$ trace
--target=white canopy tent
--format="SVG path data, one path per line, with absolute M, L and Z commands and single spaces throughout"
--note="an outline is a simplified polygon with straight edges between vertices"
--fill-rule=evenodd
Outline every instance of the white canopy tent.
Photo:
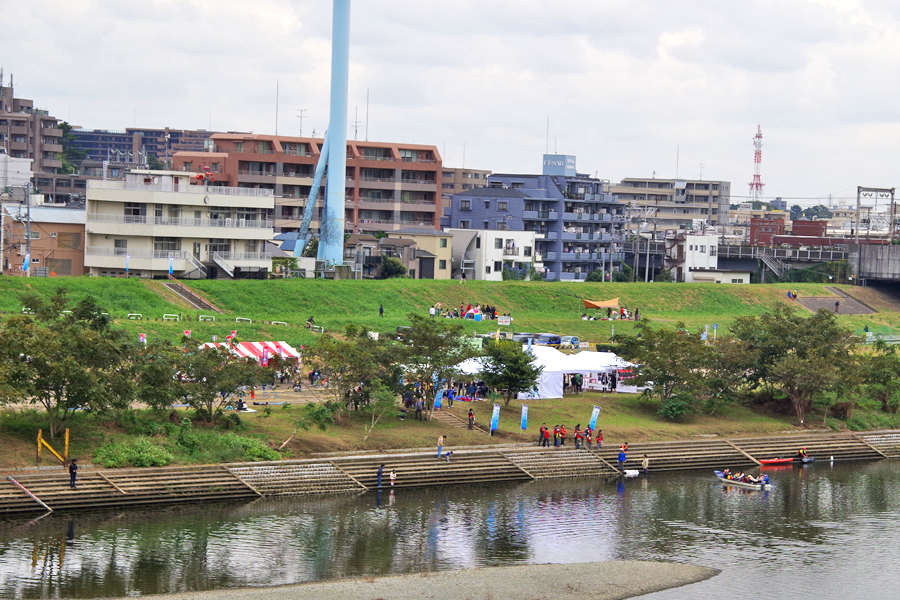
M 593 374 L 608 373 L 632 366 L 612 352 L 590 352 L 586 351 L 571 355 L 565 354 L 553 348 L 540 346 L 532 346 L 531 351 L 534 356 L 532 364 L 543 368 L 536 388 L 533 393 L 520 394 L 518 399 L 547 399 L 563 397 L 564 375 L 578 373 L 589 376 Z M 463 374 L 474 375 L 482 371 L 481 359 L 475 358 L 463 362 L 457 367 Z

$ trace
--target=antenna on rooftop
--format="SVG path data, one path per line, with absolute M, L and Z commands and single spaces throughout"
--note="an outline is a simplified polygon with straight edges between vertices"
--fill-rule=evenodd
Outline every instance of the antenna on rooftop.
M 754 173 L 752 182 L 750 184 L 750 201 L 760 201 L 762 196 L 763 188 L 764 184 L 761 180 L 761 158 L 762 138 L 761 127 L 759 124 L 757 133 L 754 137 Z

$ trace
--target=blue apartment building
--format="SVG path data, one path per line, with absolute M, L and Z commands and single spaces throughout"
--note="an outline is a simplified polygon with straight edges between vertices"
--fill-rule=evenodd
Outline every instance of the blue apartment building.
M 610 272 L 621 268 L 621 260 L 611 249 L 620 239 L 621 226 L 625 219 L 625 206 L 608 192 L 609 182 L 575 172 L 575 156 L 544 155 L 543 174 L 493 174 L 488 177 L 487 187 L 472 189 L 453 195 L 442 219 L 442 225 L 449 228 L 524 231 L 534 231 L 537 235 L 535 251 L 543 261 L 545 280 L 582 281 L 592 271 Z

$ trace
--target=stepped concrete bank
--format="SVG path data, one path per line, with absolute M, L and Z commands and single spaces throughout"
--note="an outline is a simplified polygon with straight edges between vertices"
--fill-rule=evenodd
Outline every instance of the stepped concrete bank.
M 18 513 L 192 502 L 293 495 L 360 493 L 377 487 L 377 468 L 384 463 L 381 485 L 390 487 L 389 471 L 397 472 L 395 488 L 525 481 L 548 478 L 617 476 L 618 445 L 595 449 L 511 447 L 454 451 L 450 461 L 437 458 L 436 451 L 325 457 L 316 459 L 200 466 L 129 469 L 80 469 L 76 489 L 68 487 L 68 474 L 62 470 L 21 470 L 0 474 L 0 513 Z M 756 466 L 761 459 L 795 456 L 801 447 L 820 460 L 873 460 L 900 456 L 900 431 L 880 431 L 861 434 L 796 434 L 774 437 L 699 440 L 630 444 L 626 468 L 639 468 L 642 455 L 649 457 L 651 471 L 662 471 Z

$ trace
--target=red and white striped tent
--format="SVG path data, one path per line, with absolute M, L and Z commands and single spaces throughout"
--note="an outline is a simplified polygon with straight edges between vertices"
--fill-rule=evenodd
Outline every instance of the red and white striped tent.
M 300 359 L 301 355 L 295 348 L 283 341 L 267 341 L 265 342 L 241 342 L 230 345 L 226 343 L 204 343 L 202 347 L 210 348 L 223 346 L 230 347 L 233 353 L 241 357 L 251 357 L 261 361 L 264 355 L 270 357 L 279 356 L 283 359 L 287 360 L 292 359 Z

